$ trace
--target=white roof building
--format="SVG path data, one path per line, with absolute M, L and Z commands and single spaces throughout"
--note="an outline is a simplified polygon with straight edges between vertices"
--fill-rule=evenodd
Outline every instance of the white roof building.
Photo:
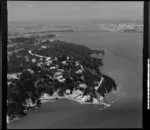
M 58 71 L 63 72 L 65 71 L 62 69 L 58 69 Z
M 67 60 L 69 60 L 71 58 L 67 56 Z
M 80 89 L 81 88 L 85 88 L 83 89 L 87 88 L 87 85 L 85 84 L 79 84 Z
M 36 61 L 36 59 L 32 59 L 32 62 L 35 63 Z
M 43 64 L 44 63 L 40 62 L 36 65 L 39 67 L 41 67 Z
M 54 59 L 56 62 L 58 60 L 56 56 Z
M 55 66 L 51 66 L 50 69 L 50 70 L 55 69 L 57 68 Z
M 83 72 L 80 68 L 78 71 L 76 71 L 77 74 L 81 74 Z
M 71 92 L 71 90 L 67 89 L 66 92 L 66 94 L 70 94 Z
M 35 72 L 31 69 L 28 69 L 26 70 L 32 74 Z
M 62 75 L 62 72 L 56 72 L 55 75 L 56 76 Z
M 47 56 L 46 61 L 48 61 L 52 58 L 50 57 L 48 57 Z
M 64 82 L 65 81 L 64 77 L 63 79 L 59 79 L 58 78 L 59 82 Z
M 43 60 L 42 56 L 39 60 L 39 61 L 43 61 Z
M 46 65 L 50 66 L 52 62 L 47 62 L 49 61 L 45 62 Z
M 28 63 L 29 60 L 28 57 L 25 57 L 25 59 Z
M 32 54 L 31 50 L 28 50 L 29 54 Z
M 41 48 L 46 49 L 48 47 L 45 46 L 41 46 Z
M 61 75 L 57 76 L 56 75 L 56 79 L 58 79 L 58 80 L 63 78 L 63 76 Z
M 89 100 L 90 100 L 90 95 L 88 95 L 84 96 L 81 100 L 81 102 L 85 102 Z
M 10 79 L 19 79 L 19 77 L 21 73 L 13 73 L 11 74 L 7 74 L 7 78 Z
M 76 61 L 75 64 L 77 66 L 79 66 L 79 62 Z
M 66 65 L 68 63 L 66 61 L 62 61 L 62 64 Z

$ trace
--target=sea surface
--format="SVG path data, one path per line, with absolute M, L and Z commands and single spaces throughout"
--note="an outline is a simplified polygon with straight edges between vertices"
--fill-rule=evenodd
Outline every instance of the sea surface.
M 60 33 L 60 38 L 70 42 L 85 45 L 92 49 L 106 49 L 106 54 L 104 57 L 104 65 L 101 69 L 101 71 L 111 76 L 115 81 L 118 86 L 117 91 L 112 93 L 106 97 L 107 102 L 114 101 L 114 103 L 110 106 L 112 107 L 104 108 L 98 105 L 84 105 L 77 103 L 79 102 L 71 101 L 66 99 L 54 101 L 44 104 L 39 108 L 33 111 L 29 112 L 27 116 L 20 120 L 14 121 L 12 123 L 8 124 L 8 128 L 22 129 L 25 128 L 87 128 L 142 128 L 142 99 L 143 95 L 142 78 L 142 60 L 143 38 L 143 33 L 130 33 L 110 32 L 83 31 L 79 32 L 64 32 Z

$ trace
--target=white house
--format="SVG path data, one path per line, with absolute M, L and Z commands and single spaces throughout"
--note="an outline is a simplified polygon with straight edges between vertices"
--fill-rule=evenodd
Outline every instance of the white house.
M 36 65 L 39 67 L 41 67 L 43 64 L 44 63 L 40 62 Z
M 50 70 L 55 69 L 57 68 L 55 66 L 51 66 L 50 69 Z
M 82 72 L 82 70 L 80 68 L 79 70 L 75 72 L 78 74 L 81 74 Z
M 71 90 L 67 89 L 66 91 L 67 92 L 65 93 L 69 95 L 71 92 Z
M 7 74 L 7 78 L 10 79 L 19 79 L 19 77 L 21 73 L 13 73 L 11 74 Z
M 68 63 L 66 61 L 62 61 L 62 64 L 66 65 Z
M 41 46 L 41 48 L 46 49 L 48 47 L 45 46 Z
M 56 62 L 58 60 L 56 56 L 54 59 Z
M 32 59 L 32 62 L 35 63 L 36 61 L 36 59 Z
M 52 58 L 50 57 L 48 57 L 47 56 L 46 61 L 48 61 Z
M 62 72 L 58 72 L 58 70 L 55 74 L 55 76 L 58 76 L 62 75 Z
M 71 58 L 67 56 L 67 60 L 69 60 Z
M 39 61 L 43 61 L 43 58 L 40 58 Z
M 87 86 L 86 84 L 79 84 L 79 87 L 84 89 L 88 87 Z
M 89 100 L 90 100 L 90 95 L 88 95 L 84 96 L 81 100 L 81 102 L 85 102 Z
M 28 69 L 26 70 L 32 74 L 35 72 L 31 69 Z
M 79 66 L 79 62 L 76 61 L 75 64 L 77 66 Z

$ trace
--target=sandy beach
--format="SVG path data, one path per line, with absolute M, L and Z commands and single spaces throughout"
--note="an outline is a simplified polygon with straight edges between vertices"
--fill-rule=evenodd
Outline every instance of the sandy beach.
M 99 110 L 103 106 L 88 104 L 84 105 L 77 102 L 68 100 L 66 99 L 49 102 L 44 104 L 39 108 L 33 111 L 29 112 L 29 114 L 22 119 L 13 122 L 8 124 L 8 128 L 14 129 L 31 128 L 35 128 L 33 129 L 40 128 L 141 128 L 142 126 L 142 34 L 113 34 L 111 33 L 107 34 L 101 34 L 89 36 L 90 34 L 85 38 L 84 34 L 76 36 L 77 35 L 73 34 L 72 39 L 68 36 L 72 41 L 79 42 L 73 39 L 81 40 L 79 43 L 84 45 L 91 46 L 94 48 L 98 47 L 107 49 L 107 53 L 104 57 L 104 67 L 100 69 L 107 74 L 111 75 L 111 76 L 116 82 L 118 86 L 117 92 L 110 94 L 107 98 L 108 101 L 114 101 L 113 105 L 105 109 Z M 93 45 L 89 44 L 93 41 Z M 104 35 L 110 38 L 104 37 Z M 102 44 L 99 44 L 100 40 Z M 97 37 L 97 39 L 94 38 Z

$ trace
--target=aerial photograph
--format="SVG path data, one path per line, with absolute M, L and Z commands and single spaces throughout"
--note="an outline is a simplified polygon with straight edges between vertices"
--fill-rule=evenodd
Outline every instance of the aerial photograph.
M 142 82 L 143 64 L 142 59 L 143 55 L 143 10 L 144 2 L 122 1 L 60 1 L 7 1 L 8 36 L 7 51 L 7 113 L 6 117 L 7 129 L 36 129 L 69 128 L 143 128 L 143 88 Z

